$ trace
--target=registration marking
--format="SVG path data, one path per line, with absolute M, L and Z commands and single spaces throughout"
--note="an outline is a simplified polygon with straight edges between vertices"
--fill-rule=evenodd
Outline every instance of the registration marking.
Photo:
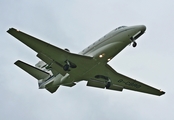
M 117 81 L 120 83 L 123 83 L 124 84 L 132 87 L 139 88 L 142 86 L 134 82 L 125 81 L 121 79 Z

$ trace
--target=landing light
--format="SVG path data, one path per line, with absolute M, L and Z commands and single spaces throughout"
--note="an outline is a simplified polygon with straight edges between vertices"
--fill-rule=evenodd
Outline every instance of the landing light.
M 101 58 L 104 56 L 102 54 L 98 56 Z
M 110 59 L 112 58 L 108 58 L 108 61 L 112 60 Z
M 104 57 L 105 54 L 103 53 L 104 54 L 100 54 L 99 57 L 100 58 Z

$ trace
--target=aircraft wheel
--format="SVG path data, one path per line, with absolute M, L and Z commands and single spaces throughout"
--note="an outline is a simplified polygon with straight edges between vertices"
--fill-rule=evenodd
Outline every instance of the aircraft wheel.
M 65 71 L 69 71 L 69 67 L 71 67 L 67 64 L 66 63 L 63 67 L 63 68 Z
M 77 67 L 74 63 L 70 63 L 70 67 L 72 68 L 76 68 Z
M 135 47 L 137 46 L 137 43 L 135 42 L 133 42 L 132 46 Z
M 105 89 L 109 89 L 111 85 L 111 82 L 108 82 L 105 87 L 107 88 Z

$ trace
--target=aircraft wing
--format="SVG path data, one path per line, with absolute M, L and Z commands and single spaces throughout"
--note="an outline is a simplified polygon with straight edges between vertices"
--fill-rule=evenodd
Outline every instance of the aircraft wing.
M 101 88 L 105 88 L 106 86 L 106 82 L 104 79 L 106 75 L 107 77 L 105 78 L 111 80 L 111 83 L 109 88 L 107 88 L 113 90 L 122 91 L 124 89 L 134 90 L 135 91 L 147 93 L 155 95 L 159 95 L 159 96 L 164 94 L 166 93 L 160 90 L 150 86 L 138 81 L 121 74 L 116 72 L 112 67 L 107 64 L 105 65 L 100 66 L 102 67 L 96 67 L 95 69 L 91 70 L 90 75 L 92 75 L 92 74 L 97 77 L 88 79 L 87 87 L 88 86 L 97 87 Z
M 82 73 L 86 70 L 85 66 L 91 66 L 96 63 L 91 64 L 90 62 L 92 58 L 92 57 L 78 55 L 78 54 L 71 53 L 65 50 L 59 48 L 43 41 L 31 36 L 27 34 L 17 30 L 13 28 L 10 28 L 7 32 L 29 47 L 38 53 L 37 56 L 41 59 L 48 64 L 50 64 L 52 68 L 53 68 L 59 72 L 61 73 L 59 74 L 65 75 L 65 71 L 62 68 L 64 64 L 65 66 L 65 61 L 68 60 L 76 65 L 80 68 L 84 68 L 78 71 L 81 71 Z

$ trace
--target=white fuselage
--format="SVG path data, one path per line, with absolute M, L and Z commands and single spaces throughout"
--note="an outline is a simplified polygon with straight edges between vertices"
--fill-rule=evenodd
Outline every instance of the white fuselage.
M 97 60 L 105 62 L 109 61 L 123 49 L 129 44 L 132 42 L 130 38 L 134 36 L 135 35 L 140 31 L 144 33 L 144 32 L 146 29 L 147 28 L 143 25 L 139 25 L 135 26 L 127 27 L 124 26 L 117 28 L 113 30 L 88 47 L 81 52 L 79 54 L 92 57 Z

